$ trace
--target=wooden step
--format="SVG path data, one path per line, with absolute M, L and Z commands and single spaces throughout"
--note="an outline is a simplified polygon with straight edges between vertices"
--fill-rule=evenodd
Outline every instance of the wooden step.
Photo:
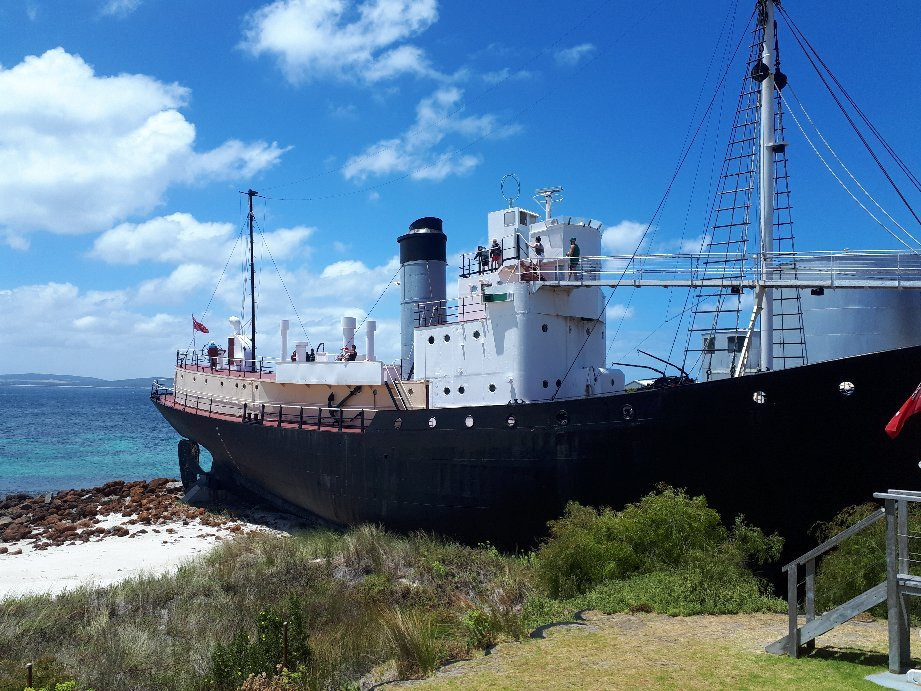
M 799 629 L 800 646 L 829 631 L 841 624 L 885 601 L 887 597 L 887 583 L 884 581 L 869 590 L 816 618 Z M 766 652 L 779 655 L 787 654 L 789 634 L 771 644 L 765 648 Z

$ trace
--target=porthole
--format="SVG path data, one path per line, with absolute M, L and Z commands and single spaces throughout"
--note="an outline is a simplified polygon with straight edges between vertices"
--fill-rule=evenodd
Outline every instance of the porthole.
M 235 388 L 239 388 L 239 383 L 237 382 L 235 382 Z
M 630 405 L 625 405 L 622 409 L 622 415 L 625 420 L 629 420 L 633 419 L 634 415 L 634 408 Z
M 839 384 L 839 390 L 841 394 L 845 396 L 850 396 L 854 394 L 855 388 L 854 384 L 849 381 L 844 381 Z
M 766 399 L 766 394 L 762 391 L 756 391 L 753 395 L 753 399 L 755 403 L 760 404 L 765 403 Z
M 472 428 L 474 425 L 474 420 L 472 416 L 471 415 L 467 415 L 465 419 L 465 426 L 468 428 Z
M 409 388 L 408 390 L 408 394 L 411 395 L 413 395 L 414 392 L 412 388 Z
M 402 422 L 401 418 L 397 417 L 394 421 L 394 428 L 398 430 L 401 428 Z
M 473 333 L 474 340 L 475 339 L 479 339 L 481 335 L 479 330 L 475 330 Z
M 222 386 L 224 386 L 224 382 L 222 380 L 220 383 L 220 386 L 224 387 Z
M 547 388 L 549 387 L 549 383 L 548 380 L 543 380 L 542 383 L 542 387 L 546 389 Z
M 546 333 L 548 330 L 548 325 L 546 324 L 542 324 L 541 328 L 542 332 Z
M 443 391 L 445 395 L 449 395 L 451 391 L 449 387 L 444 387 Z
M 613 388 L 616 384 L 615 385 L 615 380 L 613 379 L 611 379 L 611 385 Z
M 490 392 L 494 392 L 496 391 L 496 387 L 494 384 L 490 384 L 489 387 L 488 386 Z
M 429 336 L 428 341 L 429 344 L 434 344 L 435 341 L 434 336 Z
M 465 392 L 465 387 L 463 386 L 459 386 L 458 389 L 458 393 L 460 394 L 464 394 Z
M 246 384 L 244 384 L 246 383 L 242 384 L 241 388 L 244 389 L 246 388 Z
M 445 342 L 449 342 L 450 340 L 450 336 L 449 334 L 445 334 L 444 337 L 443 336 Z
M 564 410 L 560 410 L 557 414 L 556 417 L 558 424 L 563 425 L 567 425 L 569 421 L 568 413 Z
M 195 376 L 193 376 L 193 382 L 197 380 Z
M 256 386 L 255 384 L 255 388 L 257 391 L 259 387 L 258 383 Z
M 206 378 L 205 377 L 204 383 L 206 384 L 208 383 L 208 379 Z
M 590 336 L 591 334 L 591 329 L 587 328 L 586 327 L 585 333 L 586 331 L 586 336 Z
M 435 428 L 437 423 L 435 416 L 428 419 L 428 426 L 431 428 Z
M 557 379 L 555 383 L 557 389 L 561 388 L 562 382 L 560 379 Z
M 516 419 L 513 415 L 509 415 L 507 418 L 506 422 L 508 427 L 510 428 L 514 428 L 516 424 Z

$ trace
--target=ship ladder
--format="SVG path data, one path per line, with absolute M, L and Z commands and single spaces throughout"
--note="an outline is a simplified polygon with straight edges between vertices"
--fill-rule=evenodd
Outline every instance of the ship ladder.
M 887 602 L 889 645 L 889 671 L 895 674 L 903 674 L 908 670 L 910 661 L 910 641 L 907 596 L 921 596 L 921 576 L 909 574 L 908 523 L 908 507 L 910 503 L 921 502 L 921 492 L 891 489 L 884 493 L 875 493 L 873 497 L 884 502 L 883 507 L 783 567 L 788 583 L 788 634 L 765 648 L 771 654 L 786 654 L 795 658 L 813 650 L 816 638 L 881 603 Z M 815 612 L 815 566 L 818 558 L 843 541 L 885 518 L 886 522 L 886 553 L 887 579 L 837 607 L 816 617 Z M 804 599 L 805 623 L 799 626 L 798 596 L 799 578 L 801 572 L 804 576 L 805 595 Z

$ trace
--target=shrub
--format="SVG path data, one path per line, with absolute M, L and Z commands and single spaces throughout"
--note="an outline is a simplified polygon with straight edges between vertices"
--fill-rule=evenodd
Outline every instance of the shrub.
M 714 559 L 728 560 L 736 573 L 741 573 L 749 562 L 762 563 L 777 558 L 783 543 L 778 535 L 766 536 L 758 529 L 748 525 L 739 516 L 730 530 L 723 526 L 719 514 L 708 506 L 704 497 L 690 497 L 682 490 L 661 486 L 658 490 L 617 512 L 609 508 L 595 509 L 570 502 L 563 517 L 550 523 L 550 538 L 537 550 L 536 565 L 541 582 L 553 597 L 575 597 L 607 581 L 628 579 L 634 575 L 688 568 L 692 564 Z
M 439 639 L 439 631 L 431 616 L 419 611 L 411 611 L 405 614 L 398 608 L 381 611 L 381 619 L 396 653 L 396 662 L 397 674 L 402 678 L 412 678 L 425 676 L 433 672 L 443 657 L 445 650 Z
M 849 537 L 819 560 L 816 576 L 816 606 L 819 611 L 825 611 L 843 603 L 886 579 L 886 520 L 880 520 L 856 534 Z M 864 518 L 879 508 L 878 504 L 866 503 L 845 508 L 830 521 L 817 524 L 814 532 L 819 541 L 824 541 Z M 917 552 L 918 548 L 912 543 L 921 532 L 921 515 L 914 504 L 909 504 L 908 528 L 909 542 L 909 552 Z M 882 603 L 869 611 L 876 616 L 884 618 L 887 614 L 886 604 Z M 917 616 L 921 603 L 915 598 L 908 598 L 912 614 Z
M 211 655 L 211 678 L 216 688 L 233 690 L 238 688 L 251 675 L 272 675 L 283 662 L 284 636 L 284 623 L 281 616 L 273 611 L 262 611 L 259 615 L 255 633 L 252 638 L 242 629 L 237 631 L 229 644 L 216 644 Z M 285 618 L 288 622 L 288 669 L 294 669 L 309 662 L 310 652 L 302 616 L 300 603 L 296 597 L 291 597 L 287 604 Z

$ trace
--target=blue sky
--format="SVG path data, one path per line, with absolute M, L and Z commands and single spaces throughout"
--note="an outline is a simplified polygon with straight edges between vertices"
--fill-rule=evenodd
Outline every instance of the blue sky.
M 6 0 L 0 4 L 0 304 L 0 372 L 56 372 L 115 378 L 168 374 L 176 351 L 190 344 L 192 312 L 222 338 L 243 297 L 242 244 L 235 244 L 245 219 L 242 190 L 257 189 L 259 337 L 263 354 L 278 356 L 278 320 L 290 317 L 296 338 L 301 330 L 289 294 L 311 341 L 337 342 L 341 315 L 364 316 L 396 271 L 396 239 L 417 216 L 443 217 L 450 256 L 473 249 L 485 236 L 485 214 L 506 204 L 498 192 L 501 176 L 514 171 L 521 180 L 524 206 L 537 186 L 564 185 L 566 197 L 558 213 L 596 218 L 607 224 L 606 249 L 629 253 L 663 196 L 689 131 L 717 84 L 717 75 L 753 11 L 750 2 L 438 2 L 434 0 L 281 0 L 271 3 L 202 0 Z M 921 156 L 918 129 L 921 4 L 913 0 L 787 0 L 786 10 L 886 138 L 917 173 Z M 844 194 L 797 133 L 790 134 L 797 243 L 801 249 L 896 248 L 896 244 Z M 702 233 L 712 166 L 721 159 L 719 121 L 731 116 L 743 69 L 737 60 L 711 118 L 713 127 L 690 154 L 645 249 L 674 252 Z M 869 191 L 907 228 L 914 222 L 857 143 L 780 22 L 782 67 L 815 121 Z M 609 360 L 637 359 L 634 347 L 667 353 L 673 339 L 674 315 L 684 298 L 648 288 L 634 296 L 621 290 L 612 299 L 612 335 L 624 318 Z M 379 356 L 389 360 L 398 356 L 397 293 L 392 287 L 377 306 Z

